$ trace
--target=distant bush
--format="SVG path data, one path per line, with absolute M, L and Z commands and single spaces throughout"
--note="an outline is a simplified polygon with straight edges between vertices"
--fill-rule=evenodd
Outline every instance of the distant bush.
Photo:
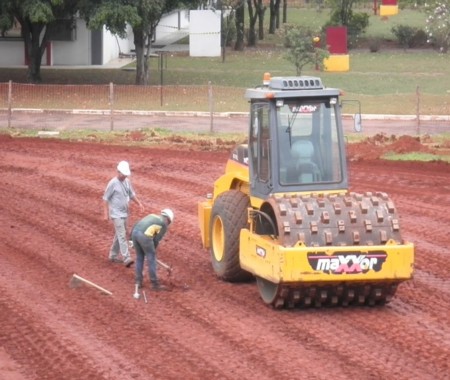
M 392 27 L 391 31 L 397 39 L 400 46 L 404 48 L 412 48 L 418 46 L 422 44 L 425 39 L 426 42 L 426 36 L 424 31 L 418 28 L 405 25 L 398 25 L 393 27 Z
M 427 36 L 426 32 L 422 29 L 418 29 L 415 34 L 413 38 L 413 47 L 422 47 L 427 45 Z

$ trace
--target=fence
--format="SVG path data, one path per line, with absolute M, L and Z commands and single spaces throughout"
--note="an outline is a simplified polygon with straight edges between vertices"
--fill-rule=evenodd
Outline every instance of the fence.
M 219 116 L 241 116 L 248 113 L 248 103 L 244 96 L 245 88 L 206 85 L 192 86 L 147 86 L 125 85 L 69 85 L 27 84 L 10 82 L 0 84 L 0 128 L 19 128 L 60 129 L 78 128 L 93 129 L 125 129 L 129 126 L 146 128 L 150 126 L 148 116 L 163 115 L 199 115 L 204 116 L 202 123 L 209 118 L 209 131 L 214 131 L 214 125 Z M 400 128 L 415 127 L 415 131 L 432 131 L 438 133 L 450 131 L 450 96 L 440 97 L 435 95 L 421 94 L 418 87 L 416 93 L 384 96 L 381 108 L 378 104 L 375 108 L 389 114 L 391 104 L 402 104 L 406 114 L 402 117 L 392 117 Z M 370 108 L 365 105 L 379 101 L 374 97 L 364 105 L 363 114 L 370 114 Z M 355 114 L 359 111 L 349 106 L 344 106 L 343 113 Z M 386 120 L 384 116 L 379 116 L 378 120 Z M 168 124 L 166 119 L 160 124 Z M 371 115 L 373 121 L 377 115 Z M 369 115 L 363 115 L 367 120 Z
M 147 86 L 125 85 L 64 85 L 29 84 L 15 83 L 11 82 L 5 83 L 0 83 L 0 127 L 14 127 L 15 115 L 19 113 L 27 112 L 42 120 L 45 113 L 50 118 L 59 113 L 83 115 L 104 115 L 111 125 L 110 130 L 114 129 L 114 121 L 124 115 L 149 115 L 164 112 L 193 112 L 207 114 L 211 117 L 219 113 L 235 113 L 248 112 L 248 105 L 243 95 L 245 89 L 207 85 L 203 86 Z

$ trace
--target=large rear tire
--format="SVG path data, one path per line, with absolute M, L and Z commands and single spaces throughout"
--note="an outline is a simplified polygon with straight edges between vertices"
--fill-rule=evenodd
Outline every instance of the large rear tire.
M 239 254 L 240 233 L 241 229 L 246 227 L 248 223 L 247 218 L 247 209 L 250 205 L 249 197 L 245 194 L 236 190 L 231 190 L 221 194 L 215 201 L 212 209 L 210 230 L 211 254 L 211 259 L 213 268 L 217 276 L 226 281 L 232 282 L 245 281 L 252 278 L 251 274 L 240 267 Z

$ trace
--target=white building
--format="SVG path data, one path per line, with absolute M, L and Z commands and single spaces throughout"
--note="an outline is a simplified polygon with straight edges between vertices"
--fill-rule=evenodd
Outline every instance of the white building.
M 42 66 L 62 66 L 66 65 L 75 66 L 104 65 L 117 58 L 121 55 L 129 55 L 134 51 L 133 34 L 130 26 L 127 34 L 128 38 L 122 39 L 110 33 L 105 27 L 101 30 L 93 31 L 88 29 L 84 20 L 77 18 L 73 24 L 69 21 L 61 23 L 55 36 L 48 44 L 42 60 Z M 189 34 L 189 10 L 182 10 L 173 12 L 164 16 L 157 27 L 155 34 L 155 44 L 168 44 L 180 39 Z M 19 33 L 0 37 L 0 67 L 17 66 L 27 65 L 24 42 Z

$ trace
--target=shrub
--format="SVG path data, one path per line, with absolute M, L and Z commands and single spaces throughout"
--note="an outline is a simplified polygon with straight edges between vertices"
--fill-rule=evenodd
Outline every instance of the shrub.
M 328 51 L 320 47 L 320 42 L 321 40 L 319 34 L 306 27 L 298 26 L 292 27 L 290 26 L 286 28 L 285 43 L 287 50 L 284 56 L 289 62 L 293 63 L 296 68 L 297 75 L 301 75 L 301 71 L 305 65 L 312 64 L 317 68 L 322 70 L 324 65 L 323 60 L 329 56 Z
M 422 47 L 427 45 L 427 37 L 426 32 L 422 29 L 418 29 L 415 34 L 412 42 L 413 46 L 411 47 Z
M 418 28 L 413 27 L 406 25 L 398 25 L 393 27 L 392 27 L 391 31 L 397 39 L 400 46 L 404 48 L 410 48 L 414 46 L 414 38 L 418 30 Z

